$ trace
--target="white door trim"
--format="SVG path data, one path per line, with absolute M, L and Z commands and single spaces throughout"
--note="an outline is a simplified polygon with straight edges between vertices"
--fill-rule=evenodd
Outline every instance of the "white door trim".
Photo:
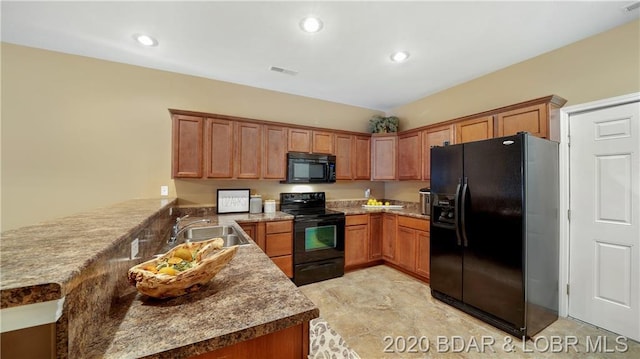
M 561 109 L 560 116 L 559 174 L 560 178 L 559 188 L 560 200 L 559 208 L 560 212 L 560 240 L 559 255 L 560 259 L 559 274 L 559 316 L 566 317 L 568 313 L 569 300 L 566 289 L 569 282 L 569 222 L 568 217 L 569 203 L 569 116 L 582 112 L 640 101 L 640 92 L 630 94 L 571 106 Z

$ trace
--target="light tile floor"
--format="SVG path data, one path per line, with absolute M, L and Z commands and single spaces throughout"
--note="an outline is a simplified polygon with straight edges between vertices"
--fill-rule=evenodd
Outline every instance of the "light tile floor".
M 428 285 L 387 266 L 380 265 L 347 273 L 344 277 L 306 285 L 299 288 L 320 308 L 320 314 L 363 359 L 374 358 L 610 358 L 640 358 L 640 344 L 629 339 L 616 342 L 618 335 L 572 319 L 561 318 L 545 329 L 531 341 L 523 342 L 465 313 L 432 298 Z M 589 342 L 592 349 L 587 353 Z

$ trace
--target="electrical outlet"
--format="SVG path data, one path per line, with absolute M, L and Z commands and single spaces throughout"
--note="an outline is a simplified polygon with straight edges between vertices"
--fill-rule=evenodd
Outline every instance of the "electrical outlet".
M 169 193 L 168 186 L 161 186 L 161 196 L 168 196 Z
M 136 258 L 139 253 L 139 239 L 137 238 L 131 242 L 131 254 L 130 258 L 132 259 Z
M 371 193 L 370 189 L 366 189 L 365 192 L 365 198 L 369 198 L 371 194 Z

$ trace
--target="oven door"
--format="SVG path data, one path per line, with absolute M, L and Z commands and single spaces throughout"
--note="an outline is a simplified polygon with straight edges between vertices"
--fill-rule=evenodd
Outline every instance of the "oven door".
M 344 257 L 344 243 L 345 221 L 344 217 L 323 218 L 313 217 L 308 217 L 304 218 L 296 218 L 294 222 L 294 264 L 308 263 L 327 259 Z

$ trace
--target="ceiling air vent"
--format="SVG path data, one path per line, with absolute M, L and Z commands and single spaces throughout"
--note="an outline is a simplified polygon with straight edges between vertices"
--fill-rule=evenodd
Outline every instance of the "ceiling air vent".
M 271 66 L 270 69 L 272 71 L 281 73 L 293 76 L 297 75 L 298 73 L 297 71 L 281 68 L 282 67 Z

